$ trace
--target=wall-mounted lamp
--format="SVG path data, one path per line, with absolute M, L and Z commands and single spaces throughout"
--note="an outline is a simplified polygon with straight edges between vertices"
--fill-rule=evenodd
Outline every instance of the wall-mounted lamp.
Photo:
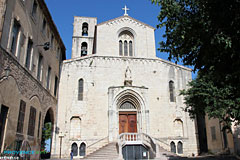
M 43 46 L 43 49 L 46 51 L 50 49 L 50 42 L 46 42 L 42 45 L 35 45 L 38 46 Z
M 8 77 L 11 71 L 9 64 L 4 70 L 5 70 L 5 75 L 8 79 Z

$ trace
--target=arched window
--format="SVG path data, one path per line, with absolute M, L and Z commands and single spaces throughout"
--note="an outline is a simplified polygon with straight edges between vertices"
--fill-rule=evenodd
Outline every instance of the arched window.
M 124 56 L 128 56 L 128 50 L 127 41 L 124 41 Z
M 76 143 L 73 143 L 71 149 L 73 153 L 73 156 L 77 156 L 78 154 L 78 147 Z
M 177 145 L 177 150 L 178 154 L 183 154 L 183 145 L 181 141 L 179 141 Z
M 80 79 L 78 82 L 78 100 L 81 101 L 83 100 L 83 89 L 84 91 L 83 85 L 83 81 L 84 83 L 83 79 Z
M 170 102 L 175 102 L 175 96 L 174 93 L 175 95 L 174 90 L 174 83 L 175 82 L 171 81 L 170 80 L 169 85 L 170 98 Z
M 79 116 L 73 116 L 70 120 L 70 137 L 71 139 L 75 139 L 80 138 L 81 120 Z
M 119 44 L 119 55 L 122 56 L 123 55 L 122 50 L 122 41 L 120 39 Z
M 171 151 L 171 152 L 176 153 L 176 146 L 174 142 L 172 142 L 170 143 Z
M 88 22 L 87 24 L 86 22 L 82 24 L 82 36 L 88 36 Z
M 133 56 L 132 50 L 133 52 L 132 47 L 132 41 L 129 41 L 129 56 Z
M 174 124 L 175 136 L 178 137 L 183 137 L 183 123 L 181 119 L 175 119 Z
M 87 54 L 87 50 L 88 46 L 86 42 L 83 42 L 81 45 L 81 56 L 86 56 Z
M 129 102 L 127 102 L 123 103 L 120 107 L 120 109 L 136 109 L 136 108 L 133 104 Z
M 81 143 L 79 151 L 80 156 L 85 156 L 86 152 L 86 144 L 85 143 Z
M 121 32 L 118 37 L 119 41 L 119 55 L 122 56 L 133 56 L 134 54 L 134 36 L 130 31 L 126 30 L 125 30 Z

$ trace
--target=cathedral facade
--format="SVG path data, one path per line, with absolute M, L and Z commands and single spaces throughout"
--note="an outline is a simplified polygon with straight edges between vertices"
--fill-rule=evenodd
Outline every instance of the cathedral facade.
M 56 124 L 58 130 L 54 133 L 52 145 L 52 156 L 57 157 L 69 157 L 72 149 L 74 157 L 83 157 L 109 143 L 115 142 L 120 146 L 120 150 L 127 144 L 134 145 L 138 136 L 141 137 L 148 137 L 154 145 L 176 153 L 180 155 L 197 155 L 198 151 L 196 124 L 183 109 L 185 107 L 183 97 L 179 95 L 179 90 L 186 89 L 188 82 L 192 80 L 191 69 L 170 62 L 156 57 L 154 28 L 129 16 L 126 13 L 122 16 L 102 23 L 97 24 L 97 19 L 90 17 L 74 17 L 74 28 L 72 42 L 72 59 L 65 60 L 62 67 L 59 89 L 59 100 Z M 121 143 L 129 136 L 133 138 L 127 142 Z M 155 147 L 155 153 L 155 157 L 158 151 Z M 144 146 L 148 149 L 148 144 Z M 125 135 L 125 139 L 121 137 Z

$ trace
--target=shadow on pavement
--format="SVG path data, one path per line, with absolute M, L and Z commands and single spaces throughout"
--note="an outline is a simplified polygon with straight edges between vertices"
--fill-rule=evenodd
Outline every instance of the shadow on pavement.
M 186 157 L 170 156 L 168 156 L 169 160 L 240 160 L 238 159 L 234 156 L 226 155 L 221 155 L 219 156 L 207 156 L 191 157 L 192 158 Z

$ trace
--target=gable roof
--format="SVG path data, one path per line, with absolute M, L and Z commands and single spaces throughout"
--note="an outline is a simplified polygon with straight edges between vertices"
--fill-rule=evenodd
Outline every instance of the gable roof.
M 126 18 L 132 19 L 132 20 L 137 22 L 143 25 L 151 28 L 155 30 L 155 29 L 157 29 L 152 26 L 142 22 L 127 15 L 123 15 L 125 16 L 121 16 L 107 21 L 97 24 L 97 26 L 99 26 L 113 21 L 123 18 L 128 17 Z

